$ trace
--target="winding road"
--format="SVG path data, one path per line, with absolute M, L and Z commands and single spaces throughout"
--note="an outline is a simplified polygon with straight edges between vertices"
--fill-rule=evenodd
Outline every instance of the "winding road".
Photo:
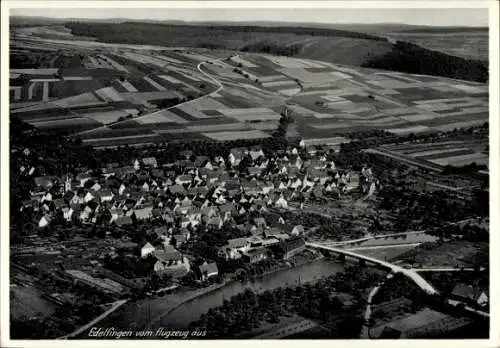
M 207 77 L 217 85 L 217 89 L 209 93 L 202 95 L 197 98 L 180 103 L 157 111 L 143 115 L 133 118 L 115 122 L 112 124 L 113 126 L 129 121 L 133 121 L 158 114 L 176 107 L 178 107 L 192 103 L 203 99 L 211 96 L 219 92 L 224 88 L 221 82 L 206 72 L 201 69 L 202 65 L 211 62 L 221 61 L 223 58 L 214 59 L 199 63 L 197 66 L 197 70 L 202 74 Z M 88 134 L 92 132 L 101 130 L 106 129 L 110 129 L 107 124 L 99 127 L 77 133 L 72 136 L 78 136 L 84 134 Z

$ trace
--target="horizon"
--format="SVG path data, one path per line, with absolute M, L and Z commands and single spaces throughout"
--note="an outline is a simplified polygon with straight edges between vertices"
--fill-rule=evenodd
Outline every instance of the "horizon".
M 487 25 L 465 25 L 461 24 L 459 25 L 451 24 L 453 25 L 430 24 L 411 24 L 400 22 L 375 22 L 371 23 L 355 22 L 344 22 L 340 23 L 332 22 L 320 22 L 298 21 L 276 20 L 244 20 L 240 21 L 222 20 L 193 20 L 171 19 L 159 19 L 137 18 L 113 17 L 101 18 L 79 17 L 73 17 L 63 18 L 59 17 L 20 15 L 11 15 L 10 18 L 16 17 L 21 18 L 39 18 L 57 20 L 80 20 L 93 21 L 91 20 L 100 21 L 116 21 L 120 20 L 125 21 L 134 21 L 163 22 L 174 22 L 197 23 L 232 23 L 236 24 L 241 23 L 279 23 L 302 24 L 314 24 L 337 25 L 364 25 L 369 26 L 373 25 L 406 26 L 431 27 L 461 27 L 476 28 L 480 29 L 490 27 Z
M 146 21 L 182 21 L 187 23 L 206 22 L 218 22 L 241 23 L 261 22 L 323 24 L 338 25 L 397 25 L 443 27 L 476 27 L 481 28 L 488 27 L 488 9 L 482 8 L 439 8 L 425 9 L 421 8 L 383 9 L 367 8 L 361 12 L 357 9 L 334 9 L 330 8 L 318 9 L 296 9 L 288 8 L 262 9 L 250 8 L 246 9 L 224 8 L 220 9 L 208 8 L 189 8 L 184 9 L 174 8 L 170 9 L 160 8 L 125 9 L 107 8 L 105 13 L 100 9 L 51 8 L 45 9 L 23 8 L 14 9 L 9 12 L 10 17 L 34 17 L 58 20 L 82 20 L 111 21 L 115 20 Z

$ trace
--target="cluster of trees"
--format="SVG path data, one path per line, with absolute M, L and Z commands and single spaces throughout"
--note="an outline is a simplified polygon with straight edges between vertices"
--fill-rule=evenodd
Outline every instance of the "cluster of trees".
M 394 186 L 386 185 L 378 193 L 380 200 L 378 208 L 396 213 L 395 222 L 395 228 L 399 230 L 424 229 L 435 227 L 441 227 L 443 223 L 463 220 L 464 218 L 478 216 L 487 216 L 488 212 L 488 201 L 483 191 L 478 191 L 474 199 L 467 201 L 457 199 L 452 195 L 446 191 L 422 192 L 417 192 Z
M 234 337 L 244 332 L 248 332 L 259 327 L 263 322 L 278 323 L 283 316 L 290 316 L 295 314 L 323 322 L 335 321 L 338 331 L 337 338 L 356 338 L 359 334 L 362 322 L 358 316 L 365 304 L 366 290 L 375 282 L 380 281 L 383 275 L 358 267 L 347 268 L 344 272 L 320 280 L 314 284 L 309 283 L 293 287 L 280 288 L 258 294 L 248 290 L 233 297 L 229 300 L 225 300 L 222 306 L 211 309 L 196 321 L 190 324 L 191 328 L 208 330 L 211 338 L 227 338 Z M 347 293 L 354 297 L 353 303 L 346 304 L 338 293 Z M 347 318 L 337 319 L 345 313 Z
M 376 57 L 366 62 L 361 66 L 365 67 L 418 74 L 441 76 L 457 79 L 484 82 L 488 82 L 488 67 L 483 61 L 462 58 L 423 48 L 415 44 L 401 41 L 398 41 L 393 47 L 392 51 L 382 56 Z
M 153 275 L 154 271 L 153 267 L 156 261 L 153 257 L 143 258 L 138 259 L 136 258 L 132 258 L 120 255 L 119 255 L 114 258 L 107 256 L 104 261 L 105 267 L 121 275 L 126 278 L 130 279 L 146 277 L 149 277 Z
M 458 224 L 451 224 L 443 225 L 429 229 L 426 233 L 437 236 L 441 239 L 450 239 L 459 236 L 464 240 L 475 242 L 489 242 L 489 232 L 486 228 L 476 224 L 472 223 L 468 223 L 464 225 Z
M 425 306 L 426 299 L 425 298 L 425 293 L 411 280 L 407 277 L 397 272 L 391 279 L 387 279 L 372 300 L 373 305 L 379 304 L 403 297 L 411 300 L 412 302 L 413 312 Z

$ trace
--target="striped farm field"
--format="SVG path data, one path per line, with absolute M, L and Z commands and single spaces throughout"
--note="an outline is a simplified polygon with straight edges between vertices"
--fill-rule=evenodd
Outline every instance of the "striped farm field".
M 126 117 L 133 114 L 138 111 L 134 109 L 130 109 L 132 110 L 117 110 L 102 112 L 88 113 L 82 114 L 82 116 L 93 119 L 104 124 L 107 124 L 115 122 L 120 118 L 122 117 Z
M 199 110 L 207 110 L 214 109 L 212 110 L 228 108 L 226 107 L 228 106 L 215 99 L 210 97 L 206 97 L 197 100 L 190 103 L 190 105 L 198 109 Z
M 112 101 L 114 102 L 119 101 L 123 101 L 124 99 L 114 88 L 110 87 L 106 87 L 93 92 L 104 101 Z
M 386 129 L 386 131 L 400 135 L 405 134 L 415 133 L 428 131 L 431 129 L 427 126 L 419 125 L 414 125 L 416 126 L 412 126 L 401 128 L 390 128 Z
M 432 162 L 440 165 L 444 165 L 461 166 L 473 163 L 474 162 L 479 165 L 488 165 L 489 159 L 487 155 L 475 153 L 471 153 L 473 154 L 468 154 L 453 156 L 429 160 Z
M 87 144 L 91 145 L 102 146 L 106 143 L 109 144 L 122 145 L 134 143 L 145 142 L 160 142 L 164 140 L 162 137 L 156 134 L 140 134 L 142 135 L 120 136 L 115 137 L 111 136 L 102 138 L 98 138 L 84 139 L 82 141 Z
M 230 59 L 234 62 L 241 65 L 246 68 L 255 68 L 258 66 L 254 64 L 253 63 L 246 60 L 238 56 L 234 56 Z
M 218 109 L 223 115 L 234 118 L 242 122 L 248 121 L 267 120 L 279 120 L 281 116 L 277 113 L 270 109 L 264 108 L 247 108 L 243 109 Z
M 103 105 L 107 102 L 102 101 L 92 93 L 89 92 L 72 97 L 70 97 L 54 101 L 52 103 L 60 107 L 70 108 L 74 108 L 78 107 Z
M 421 159 L 426 160 L 432 161 L 434 160 L 438 160 L 444 157 L 449 158 L 466 155 L 474 154 L 476 152 L 470 149 L 465 149 L 461 148 L 463 149 L 456 149 L 453 151 L 449 151 L 430 154 L 425 155 L 421 156 L 414 156 Z
M 261 131 L 257 130 L 247 130 L 245 131 L 237 131 L 217 132 L 203 133 L 201 134 L 213 140 L 220 141 L 229 141 L 241 139 L 257 139 L 266 138 L 270 137 L 270 135 Z
M 277 129 L 279 125 L 279 122 L 275 121 L 265 121 L 267 122 L 247 123 L 245 124 L 249 126 L 248 127 L 256 130 L 269 131 L 273 131 Z
M 229 123 L 227 124 L 223 124 L 205 125 L 187 126 L 186 129 L 191 132 L 207 132 L 228 131 L 241 131 L 246 129 L 249 127 L 245 124 L 241 123 Z
M 149 115 L 137 118 L 136 121 L 140 123 L 141 124 L 145 124 L 162 123 L 171 122 L 175 123 L 182 124 L 188 123 L 188 121 L 173 113 L 167 110 L 163 110 Z

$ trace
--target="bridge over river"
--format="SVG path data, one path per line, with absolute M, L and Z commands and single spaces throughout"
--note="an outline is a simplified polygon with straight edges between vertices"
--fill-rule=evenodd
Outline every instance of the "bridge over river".
M 368 256 L 358 254 L 354 252 L 345 249 L 337 248 L 316 243 L 307 242 L 306 245 L 311 248 L 328 251 L 328 252 L 346 256 L 364 261 L 368 263 L 375 264 L 386 268 L 395 274 L 400 273 L 411 279 L 414 282 L 425 292 L 430 295 L 435 295 L 439 292 L 417 272 L 411 269 L 407 269 L 397 265 L 384 261 Z

